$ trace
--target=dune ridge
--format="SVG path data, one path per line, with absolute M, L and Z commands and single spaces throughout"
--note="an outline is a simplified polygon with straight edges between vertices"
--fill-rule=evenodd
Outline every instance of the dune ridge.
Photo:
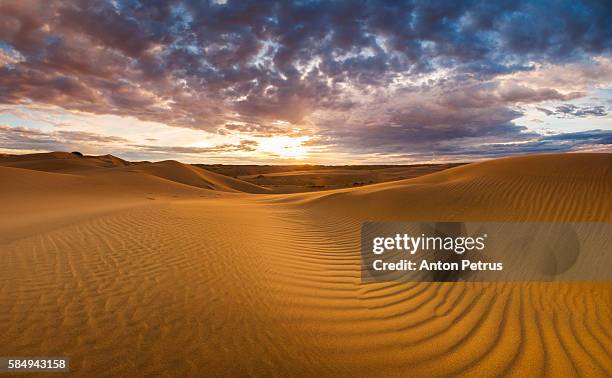
M 215 173 L 193 166 L 184 164 L 174 161 L 169 160 L 156 163 L 145 163 L 132 168 L 132 171 L 137 171 L 176 182 L 196 187 L 207 189 L 229 192 L 256 193 L 258 194 L 267 193 L 271 191 L 259 186 L 237 179 Z
M 465 165 L 411 179 L 371 185 L 362 188 L 331 191 L 278 198 L 279 201 L 325 207 L 334 205 L 342 213 L 350 212 L 365 218 L 390 220 L 403 219 L 441 220 L 572 221 L 612 221 L 612 187 L 612 154 L 593 154 L 556 154 L 503 158 Z M 351 207 L 351 202 L 359 205 Z
M 80 156 L 73 153 L 61 152 L 53 152 L 25 155 L 13 155 L 5 157 L 0 157 L 0 166 L 27 169 L 48 172 L 68 173 L 86 175 L 93 175 L 105 173 L 110 170 L 115 171 L 141 173 L 157 177 L 178 183 L 201 188 L 223 191 L 253 193 L 266 193 L 270 191 L 256 185 L 237 179 L 211 172 L 195 166 L 180 163 L 176 161 L 168 160 L 154 163 L 148 162 L 129 162 L 111 155 L 93 156 Z
M 44 172 L 0 165 L 1 192 L 0 253 L 0 325 L 0 355 L 68 355 L 75 375 L 128 376 L 153 375 L 266 375 L 382 376 L 395 375 L 460 376 L 612 376 L 611 283 L 386 283 L 364 284 L 360 283 L 359 230 L 364 220 L 612 221 L 612 154 L 556 154 L 500 159 L 467 165 L 416 178 L 349 189 L 284 195 L 239 193 L 241 182 L 227 181 L 171 163 L 149 163 L 113 167 Z M 16 226 L 12 214 L 42 218 L 41 208 L 58 216 L 37 227 Z M 20 237 L 7 237 L 17 229 Z

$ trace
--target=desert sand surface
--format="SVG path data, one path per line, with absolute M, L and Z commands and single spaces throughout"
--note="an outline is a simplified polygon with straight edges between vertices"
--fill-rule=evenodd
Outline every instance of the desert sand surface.
M 359 235 L 361 222 L 373 220 L 550 221 L 612 221 L 612 154 L 559 154 L 506 158 L 465 165 L 409 179 L 343 189 L 277 195 L 265 186 L 172 161 L 134 164 L 112 157 L 80 157 L 66 153 L 0 157 L 0 356 L 69 356 L 72 374 L 79 376 L 213 376 L 217 375 L 430 376 L 612 376 L 612 283 L 360 283 Z
M 309 165 L 228 165 L 218 164 L 212 165 L 196 164 L 200 168 L 249 182 L 265 188 L 275 193 L 292 193 L 338 189 L 347 188 L 416 177 L 454 167 L 462 165 L 465 163 L 447 163 L 441 164 L 389 165 L 359 165 L 337 166 Z

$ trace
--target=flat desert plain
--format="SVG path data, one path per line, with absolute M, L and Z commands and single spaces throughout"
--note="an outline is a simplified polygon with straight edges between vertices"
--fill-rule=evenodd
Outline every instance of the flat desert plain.
M 81 376 L 203 375 L 459 376 L 612 376 L 612 283 L 360 283 L 359 225 L 366 220 L 391 221 L 612 221 L 612 154 L 559 154 L 506 158 L 465 165 L 402 180 L 330 190 L 283 194 L 275 193 L 274 186 L 257 185 L 257 175 L 246 180 L 171 161 L 133 164 L 111 156 L 81 157 L 66 152 L 0 157 L 0 356 L 65 356 L 71 359 L 71 373 Z M 365 175 L 357 182 L 378 181 Z

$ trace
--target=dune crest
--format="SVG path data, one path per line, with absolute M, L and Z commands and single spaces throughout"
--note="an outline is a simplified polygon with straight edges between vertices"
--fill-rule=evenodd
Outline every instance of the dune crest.
M 193 166 L 180 163 L 176 161 L 168 160 L 155 163 L 143 163 L 131 168 L 132 171 L 136 171 L 162 178 L 183 184 L 201 188 L 229 192 L 258 193 L 269 193 L 270 191 L 256 185 L 237 179 L 211 172 L 198 167 Z
M 346 213 L 372 220 L 507 220 L 522 221 L 526 220 L 543 221 L 612 221 L 612 162 L 612 154 L 587 153 L 583 154 L 556 154 L 506 158 L 474 163 L 411 179 L 371 185 L 359 188 L 306 194 L 275 199 L 279 201 L 300 203 L 323 208 L 333 207 L 339 213 Z
M 231 192 L 258 193 L 268 193 L 269 190 L 247 182 L 208 171 L 201 168 L 171 160 L 152 163 L 148 162 L 129 162 L 113 155 L 91 156 L 80 156 L 73 153 L 63 152 L 46 153 L 23 155 L 12 155 L 5 157 L 0 157 L 0 166 L 19 168 L 48 172 L 68 173 L 92 176 L 99 174 L 105 174 L 118 171 L 125 172 L 141 173 L 182 184 L 199 188 Z

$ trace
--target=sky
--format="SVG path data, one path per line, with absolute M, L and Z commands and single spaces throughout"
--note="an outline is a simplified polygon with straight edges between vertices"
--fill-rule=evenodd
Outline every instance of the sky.
M 0 153 L 26 153 L 46 151 L 80 151 L 86 154 L 111 154 L 131 160 L 179 160 L 184 162 L 242 164 L 395 164 L 478 160 L 518 154 L 591 151 L 612 152 L 612 7 L 611 1 L 265 1 L 160 1 L 58 1 L 0 0 Z

